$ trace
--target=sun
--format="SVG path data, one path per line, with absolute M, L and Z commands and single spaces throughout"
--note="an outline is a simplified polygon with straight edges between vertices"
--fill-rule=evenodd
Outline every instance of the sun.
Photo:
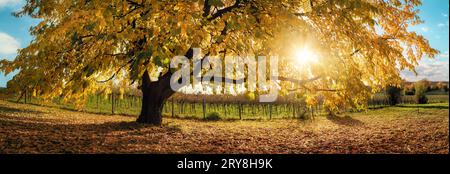
M 309 49 L 306 47 L 301 48 L 295 49 L 294 53 L 295 59 L 298 63 L 302 64 L 306 64 L 313 63 L 317 60 L 317 55 Z

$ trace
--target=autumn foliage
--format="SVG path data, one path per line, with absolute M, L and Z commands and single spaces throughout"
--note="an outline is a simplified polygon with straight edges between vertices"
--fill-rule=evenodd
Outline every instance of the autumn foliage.
M 309 104 L 314 104 L 316 96 L 324 96 L 326 106 L 332 111 L 347 107 L 364 108 L 371 94 L 387 86 L 401 83 L 399 72 L 405 69 L 413 70 L 424 56 L 433 57 L 439 52 L 432 48 L 424 37 L 408 30 L 408 27 L 421 23 L 416 7 L 421 4 L 420 0 L 401 1 L 397 0 L 336 0 L 332 1 L 320 0 L 295 1 L 253 0 L 184 0 L 178 1 L 140 0 L 57 0 L 49 0 L 43 1 L 27 0 L 26 5 L 14 15 L 21 16 L 27 15 L 42 21 L 31 29 L 34 39 L 28 46 L 20 50 L 18 55 L 14 61 L 1 61 L 0 69 L 7 74 L 15 70 L 21 70 L 8 84 L 8 88 L 20 94 L 30 90 L 36 95 L 49 100 L 55 97 L 63 97 L 68 102 L 76 102 L 81 106 L 85 103 L 89 95 L 101 91 L 107 94 L 111 92 L 108 82 L 120 83 L 121 92 L 131 87 L 140 87 L 148 98 L 143 105 L 140 121 L 160 123 L 159 109 L 166 99 L 173 94 L 164 82 L 172 72 L 168 64 L 175 55 L 186 55 L 193 48 L 200 48 L 203 52 L 202 56 L 209 55 L 218 56 L 221 60 L 230 55 L 242 56 L 250 60 L 258 55 L 272 56 L 276 55 L 280 58 L 279 71 L 283 79 L 298 79 L 279 82 L 282 93 L 295 92 L 305 96 Z M 300 69 L 296 64 L 291 52 L 300 48 L 308 48 L 318 55 L 316 62 Z M 158 96 L 149 92 L 159 90 L 166 95 Z M 255 94 L 264 93 L 263 89 L 259 89 Z M 153 81 L 159 81 L 161 85 L 156 85 Z

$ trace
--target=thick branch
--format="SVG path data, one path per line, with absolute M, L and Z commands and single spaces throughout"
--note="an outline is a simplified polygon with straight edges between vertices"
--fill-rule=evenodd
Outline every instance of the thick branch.
M 309 79 L 301 80 L 291 78 L 280 76 L 272 76 L 272 79 L 277 79 L 280 81 L 286 81 L 294 83 L 294 84 L 303 85 L 306 83 L 311 82 L 317 80 L 321 78 L 320 76 Z M 248 81 L 248 79 L 246 78 L 236 79 L 232 79 L 224 77 L 219 77 L 222 81 L 222 82 L 234 84 L 242 84 Z M 214 76 L 205 76 L 203 79 L 208 78 L 206 79 L 210 79 L 209 82 L 214 79 Z M 202 79 L 201 77 L 196 77 L 197 80 L 199 81 L 203 80 Z
M 145 5 L 141 4 L 140 4 L 131 0 L 125 0 L 131 5 L 133 5 L 138 7 L 142 7 Z
M 353 53 L 350 54 L 351 57 L 358 53 L 359 51 L 360 53 L 360 49 L 355 50 Z
M 317 80 L 321 78 L 321 76 L 314 77 L 310 79 L 302 80 L 295 79 L 286 77 L 278 76 L 278 80 L 283 81 L 288 81 L 293 83 L 302 85 L 303 84 Z
M 297 91 L 298 90 L 305 89 L 309 91 L 316 91 L 331 92 L 336 92 L 341 91 L 343 90 L 335 89 L 329 89 L 315 88 L 313 89 L 305 87 L 307 86 L 303 86 L 300 88 L 288 89 L 289 92 Z
M 133 62 L 135 59 L 132 59 L 125 64 L 120 67 L 119 68 L 111 77 L 105 80 L 97 81 L 95 82 L 100 83 L 105 83 L 113 79 L 121 70 L 129 64 Z
M 334 92 L 343 91 L 340 89 L 329 89 L 315 88 L 313 89 L 309 88 L 304 84 L 300 84 L 301 86 L 300 88 L 290 89 L 287 90 L 290 92 L 296 91 L 302 89 L 306 89 L 308 91 L 319 91 L 330 92 Z
M 203 13 L 203 17 L 205 17 L 209 16 L 211 8 L 211 5 L 209 4 L 209 0 L 205 0 L 204 3 Z
M 233 5 L 219 10 L 211 16 L 208 20 L 211 21 L 216 19 L 222 16 L 226 13 L 230 12 L 235 9 L 241 6 L 241 2 L 248 2 L 248 0 L 236 0 L 234 4 Z

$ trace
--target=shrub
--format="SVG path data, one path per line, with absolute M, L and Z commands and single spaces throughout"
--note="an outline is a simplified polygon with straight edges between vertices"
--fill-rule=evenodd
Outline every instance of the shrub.
M 220 114 L 216 112 L 210 112 L 212 113 L 208 113 L 205 119 L 209 121 L 217 121 L 221 119 Z
M 419 81 L 415 83 L 415 100 L 417 104 L 424 104 L 428 103 L 428 100 L 425 94 L 426 93 L 430 83 L 426 79 Z
M 402 89 L 398 87 L 394 86 L 390 86 L 386 88 L 386 92 L 388 99 L 390 105 L 392 106 L 397 105 L 400 101 Z
M 414 89 L 410 90 L 405 90 L 405 95 L 414 95 L 415 93 Z
M 427 104 L 428 102 L 428 98 L 424 95 L 417 95 L 416 93 L 415 98 L 415 100 L 417 104 Z
M 308 117 L 307 111 L 308 111 L 306 107 L 301 107 L 299 108 L 298 108 L 296 113 L 297 117 L 301 120 L 306 120 L 310 119 Z

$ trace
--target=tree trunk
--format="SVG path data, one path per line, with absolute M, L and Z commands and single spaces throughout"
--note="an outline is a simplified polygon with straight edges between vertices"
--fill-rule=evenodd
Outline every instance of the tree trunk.
M 141 90 L 143 95 L 142 98 L 142 103 L 141 112 L 137 120 L 137 122 L 141 123 L 157 125 L 161 125 L 162 121 L 162 115 L 163 107 L 168 98 L 169 98 L 175 93 L 170 86 L 170 81 L 172 74 L 170 71 L 163 75 L 159 77 L 158 81 L 152 82 L 149 75 L 146 70 L 142 77 L 142 81 Z M 189 60 L 193 59 L 194 55 L 194 51 L 191 47 L 185 55 Z
M 161 125 L 162 121 L 162 113 L 164 104 L 170 96 L 171 96 L 176 92 L 171 89 L 170 84 L 171 73 L 170 72 L 160 77 L 158 81 L 152 82 L 149 77 L 148 72 L 145 72 L 142 78 L 142 83 L 141 90 L 143 95 L 142 98 L 142 105 L 140 114 L 136 122 L 157 125 Z

